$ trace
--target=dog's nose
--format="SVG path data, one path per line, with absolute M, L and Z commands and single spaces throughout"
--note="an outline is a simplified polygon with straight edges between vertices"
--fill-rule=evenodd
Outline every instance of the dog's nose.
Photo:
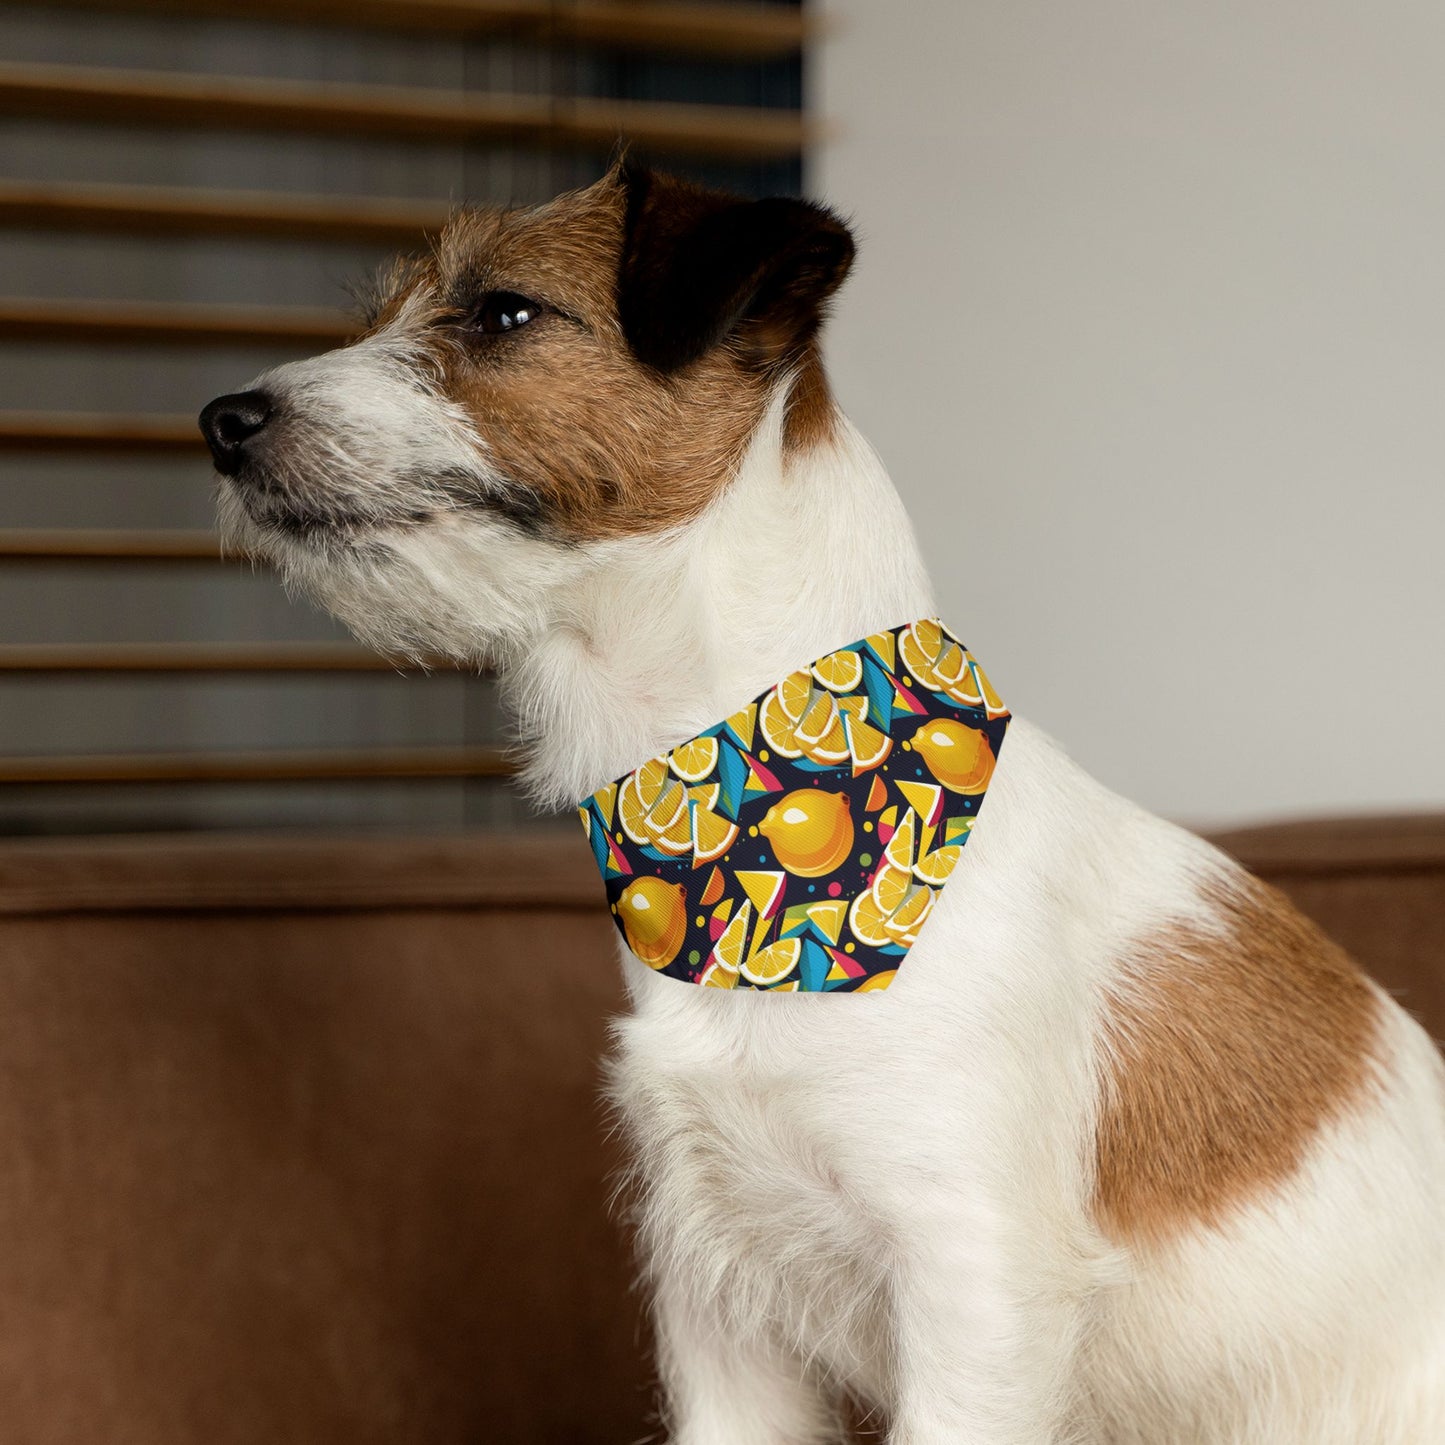
M 272 398 L 262 391 L 248 391 L 241 393 L 225 395 L 210 402 L 200 413 L 199 425 L 213 457 L 216 469 L 224 475 L 234 476 L 241 468 L 246 443 L 265 427 L 273 412 Z

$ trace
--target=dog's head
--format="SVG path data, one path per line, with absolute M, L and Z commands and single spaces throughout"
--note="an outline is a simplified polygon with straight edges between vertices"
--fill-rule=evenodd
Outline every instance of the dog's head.
M 621 539 L 650 537 L 688 523 L 727 485 L 780 384 L 792 386 L 792 430 L 803 439 L 828 409 L 813 342 L 828 299 L 848 270 L 854 249 L 847 228 L 827 210 L 793 199 L 745 201 L 623 163 L 592 187 L 531 210 L 467 210 L 455 215 L 429 256 L 396 265 L 381 289 L 364 335 L 338 350 L 265 373 L 245 391 L 210 402 L 200 419 L 221 480 L 222 526 L 234 544 L 270 559 L 364 636 L 392 649 L 485 655 L 527 624 L 522 600 L 578 565 L 578 557 Z

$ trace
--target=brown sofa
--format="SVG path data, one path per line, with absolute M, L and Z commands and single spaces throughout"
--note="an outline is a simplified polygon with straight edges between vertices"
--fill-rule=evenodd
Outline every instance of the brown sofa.
M 623 1237 L 604 1209 L 613 1158 L 596 1093 L 608 1015 L 621 1003 L 610 926 L 582 841 L 569 830 L 509 839 L 141 838 L 0 843 L 0 1437 L 9 1445 L 235 1445 L 517 1442 L 624 1445 L 655 1429 L 646 1342 Z M 1220 841 L 1293 895 L 1433 1028 L 1445 1034 L 1445 817 L 1314 822 L 1232 833 Z

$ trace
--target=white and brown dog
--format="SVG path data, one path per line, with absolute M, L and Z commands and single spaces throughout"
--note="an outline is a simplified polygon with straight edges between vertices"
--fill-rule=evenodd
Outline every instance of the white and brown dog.
M 635 1150 L 671 1437 L 679 1445 L 802 1445 L 836 1438 L 844 1393 L 874 1406 L 896 1445 L 1416 1445 L 1445 1440 L 1445 1069 L 1425 1033 L 1287 904 L 1200 840 L 1112 796 L 1021 720 L 1013 725 L 974 838 L 894 988 L 868 998 L 748 995 L 680 985 L 623 955 L 634 1011 L 618 1027 L 614 1090 Z M 566 805 L 735 710 L 790 670 L 858 637 L 935 610 L 910 524 L 877 457 L 831 402 L 815 343 L 823 310 L 853 258 L 848 230 L 826 210 L 793 200 L 742 201 L 622 165 L 595 186 L 532 210 L 458 214 L 430 256 L 397 270 L 362 340 L 316 359 L 276 369 L 202 414 L 219 472 L 224 528 L 382 650 L 496 665 L 528 749 L 527 780 L 540 799 Z

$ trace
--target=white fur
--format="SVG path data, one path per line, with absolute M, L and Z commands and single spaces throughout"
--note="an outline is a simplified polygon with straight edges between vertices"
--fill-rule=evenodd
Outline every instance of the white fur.
M 635 1149 L 648 1273 L 654 1287 L 669 1424 L 676 1445 L 798 1445 L 836 1439 L 834 1404 L 844 1388 L 879 1407 L 894 1445 L 1416 1445 L 1445 1439 L 1445 1090 L 1439 1058 L 1422 1032 L 1389 1002 L 1379 1095 L 1318 1139 L 1303 1170 L 1283 1191 L 1242 1208 L 1222 1232 L 1197 1229 L 1159 1253 L 1126 1251 L 1102 1237 L 1090 1213 L 1103 999 L 1126 982 L 1119 963 L 1133 941 L 1170 919 L 1209 922 L 1200 885 L 1232 868 L 1214 849 L 1107 793 L 1024 721 L 1015 721 L 965 856 L 891 990 L 861 997 L 744 994 L 682 986 L 623 956 L 634 1012 L 618 1024 L 612 1092 Z M 735 480 L 704 516 L 671 535 L 563 548 L 469 512 L 381 535 L 364 557 L 256 532 L 233 508 L 232 525 L 371 641 L 496 661 L 530 747 L 529 783 L 542 799 L 566 804 L 739 707 L 789 670 L 857 637 L 934 611 L 910 525 L 876 456 L 846 423 L 833 443 L 784 463 L 780 398 L 767 415 Z M 282 370 L 270 384 L 317 386 L 318 372 Z M 384 422 L 421 402 L 367 403 Z M 976 640 L 1007 695 L 1008 665 Z M 352 382 L 339 371 L 325 383 L 340 396 Z

